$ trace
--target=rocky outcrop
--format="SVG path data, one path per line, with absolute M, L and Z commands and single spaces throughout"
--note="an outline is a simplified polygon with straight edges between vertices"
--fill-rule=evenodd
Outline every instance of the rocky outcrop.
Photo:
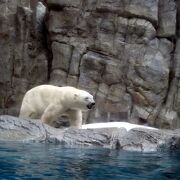
M 43 44 L 44 38 L 37 28 L 35 18 L 36 20 L 36 1 L 32 1 L 28 0 L 27 1 L 21 0 L 22 1 L 17 0 L 9 1 L 0 1 L 0 41 L 0 106 L 0 114 L 12 114 L 17 115 L 19 111 L 20 104 L 22 100 L 24 93 L 31 87 L 43 83 L 47 82 L 48 66 L 47 56 L 47 52 Z
M 117 0 L 50 0 L 42 1 L 44 5 L 35 1 L 19 1 L 0 1 L 0 9 L 4 9 L 0 13 L 1 28 L 0 29 L 0 46 L 1 50 L 0 69 L 0 106 L 1 114 L 6 114 L 17 115 L 22 97 L 26 90 L 38 84 L 48 83 L 60 86 L 67 85 L 75 86 L 89 91 L 95 96 L 97 104 L 95 109 L 88 113 L 84 114 L 84 122 L 89 123 L 96 122 L 125 121 L 165 128 L 175 128 L 180 127 L 180 85 L 179 81 L 180 77 L 179 36 L 179 12 L 180 5 L 178 1 L 170 0 L 135 0 L 131 1 Z M 44 13 L 45 7 L 48 11 Z
M 168 130 L 156 130 L 139 128 L 135 128 L 128 131 L 124 128 L 114 128 L 92 129 L 74 129 L 70 128 L 62 129 L 56 129 L 42 123 L 38 120 L 27 120 L 20 119 L 10 116 L 0 116 L 0 141 L 11 141 L 30 142 L 53 143 L 64 145 L 69 147 L 73 146 L 82 147 L 101 147 L 113 149 L 120 149 L 132 151 L 139 151 L 143 152 L 167 150 L 171 150 L 180 149 L 180 130 L 173 131 Z

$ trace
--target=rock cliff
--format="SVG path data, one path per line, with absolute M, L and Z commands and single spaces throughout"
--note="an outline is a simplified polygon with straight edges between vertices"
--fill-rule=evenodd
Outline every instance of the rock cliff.
M 95 96 L 97 104 L 94 110 L 84 115 L 84 122 L 88 123 L 97 122 L 122 121 L 127 121 L 140 124 L 146 124 L 162 128 L 176 128 L 180 127 L 180 23 L 179 15 L 180 11 L 180 2 L 173 0 L 64 0 L 49 0 L 38 2 L 38 0 L 0 0 L 0 109 L 0 114 L 4 114 L 17 115 L 24 93 L 30 88 L 36 85 L 47 83 L 60 86 L 67 85 L 75 86 L 89 91 Z

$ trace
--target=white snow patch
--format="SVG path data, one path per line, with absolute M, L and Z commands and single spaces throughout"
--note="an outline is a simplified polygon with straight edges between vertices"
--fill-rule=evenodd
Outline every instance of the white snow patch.
M 151 127 L 140 125 L 130 123 L 126 122 L 107 122 L 105 123 L 95 123 L 82 125 L 82 129 L 90 129 L 105 128 L 124 128 L 128 131 L 135 128 L 140 128 L 147 129 L 158 130 L 158 129 Z

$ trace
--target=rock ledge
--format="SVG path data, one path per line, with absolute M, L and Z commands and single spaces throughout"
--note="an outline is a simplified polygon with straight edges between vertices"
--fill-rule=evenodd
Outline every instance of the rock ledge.
M 100 147 L 116 149 L 120 149 L 132 151 L 140 151 L 144 152 L 164 150 L 171 150 L 180 149 L 180 130 L 161 130 L 142 128 L 134 128 L 128 131 L 124 128 L 111 128 L 89 129 L 76 129 L 70 128 L 60 129 L 56 129 L 44 124 L 39 120 L 33 120 L 27 119 L 25 120 L 11 116 L 3 115 L 0 118 L 0 141 L 10 141 L 33 142 L 55 143 L 68 146 L 89 147 Z

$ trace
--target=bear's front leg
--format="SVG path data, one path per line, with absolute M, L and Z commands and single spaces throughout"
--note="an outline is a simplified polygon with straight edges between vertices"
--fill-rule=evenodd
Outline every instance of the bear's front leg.
M 54 127 L 53 121 L 54 121 L 56 117 L 57 117 L 65 112 L 65 109 L 59 104 L 50 104 L 45 110 L 42 116 L 41 117 L 42 122 L 43 122 L 49 125 Z
M 69 110 L 68 113 L 70 120 L 70 127 L 81 128 L 82 126 L 82 114 L 81 110 Z

